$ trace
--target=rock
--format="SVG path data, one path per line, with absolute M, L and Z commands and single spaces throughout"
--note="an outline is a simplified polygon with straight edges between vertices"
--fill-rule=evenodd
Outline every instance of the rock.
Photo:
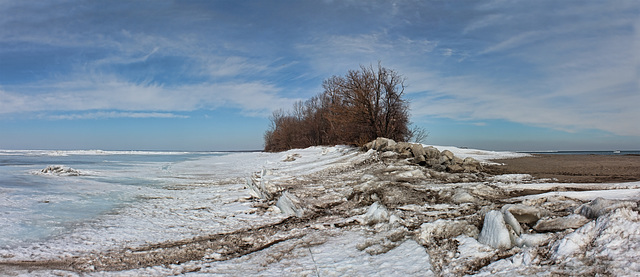
M 412 144 L 407 142 L 397 142 L 390 151 L 393 151 L 397 153 L 409 152 L 410 154 Z
M 432 166 L 432 169 L 438 171 L 446 171 L 447 167 L 447 166 L 441 164 L 437 164 L 437 165 Z
M 452 164 L 461 165 L 459 166 L 463 165 L 463 160 L 460 158 L 456 156 L 455 155 L 452 159 Z
M 463 165 L 467 165 L 479 167 L 480 166 L 480 162 L 475 159 L 471 157 L 468 157 L 463 160 Z
M 397 144 L 394 140 L 380 137 L 373 141 L 371 146 L 370 149 L 373 149 L 379 151 L 394 151 L 393 147 Z
M 487 213 L 485 217 L 482 229 L 478 237 L 478 241 L 483 244 L 496 248 L 504 249 L 508 249 L 512 247 L 512 242 L 510 233 L 506 225 L 504 220 L 503 213 L 494 210 Z
M 474 173 L 479 172 L 482 168 L 480 162 L 470 157 L 468 157 L 464 159 L 462 163 L 462 167 L 463 167 L 465 172 L 470 172 Z
M 439 158 L 438 163 L 438 164 L 443 165 L 446 167 L 447 166 L 451 164 L 451 158 L 450 160 L 447 156 L 443 155 Z
M 584 204 L 580 206 L 576 209 L 576 213 L 580 214 L 590 219 L 594 219 L 611 211 L 621 208 L 628 208 L 632 209 L 637 208 L 637 203 L 630 201 L 615 200 L 605 199 L 599 197 L 588 203 Z
M 459 173 L 464 171 L 464 168 L 461 166 L 457 164 L 451 164 L 447 166 L 446 169 L 447 172 L 455 173 Z
M 432 146 L 428 146 L 428 147 L 422 149 L 425 151 L 425 155 L 427 160 L 435 159 L 436 160 L 440 158 L 441 154 L 439 150 Z
M 441 165 L 439 159 L 440 158 L 434 158 L 426 160 L 426 166 L 431 167 L 433 167 Z
M 412 144 L 411 147 L 411 151 L 413 155 L 414 159 L 413 162 L 421 165 L 425 165 L 426 163 L 426 157 L 425 159 L 426 153 L 422 145 L 418 144 Z
M 581 215 L 573 214 L 568 216 L 549 219 L 540 219 L 537 223 L 533 228 L 535 230 L 539 232 L 558 231 L 562 231 L 568 229 L 576 229 L 581 227 L 590 221 L 589 219 Z
M 452 152 L 448 150 L 445 150 L 441 152 L 441 154 L 442 156 L 447 158 L 449 161 L 453 160 L 454 156 L 455 157 L 453 153 Z

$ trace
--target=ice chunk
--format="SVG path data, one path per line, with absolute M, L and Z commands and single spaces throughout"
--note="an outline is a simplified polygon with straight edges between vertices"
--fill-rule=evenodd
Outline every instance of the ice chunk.
M 522 234 L 522 229 L 519 223 L 515 217 L 510 213 L 508 209 L 503 208 L 502 211 L 504 219 L 506 223 L 507 224 L 512 227 L 513 231 L 518 235 Z
M 452 199 L 452 201 L 457 204 L 468 203 L 475 203 L 476 201 L 475 197 L 465 190 L 461 189 L 457 189 Z
M 64 176 L 78 176 L 83 175 L 80 171 L 72 168 L 61 166 L 63 165 L 51 165 L 43 169 L 39 172 L 37 173 L 50 174 Z
M 375 202 L 369 207 L 367 211 L 362 217 L 361 221 L 363 224 L 370 225 L 388 221 L 390 217 L 389 212 L 384 205 L 378 203 L 380 202 Z
M 637 203 L 630 201 L 613 200 L 609 199 L 604 199 L 599 197 L 588 203 L 582 205 L 576 209 L 576 213 L 578 213 L 588 218 L 594 219 L 611 211 L 621 208 L 627 208 L 632 209 L 637 207 Z
M 282 213 L 288 216 L 293 215 L 300 217 L 303 215 L 303 209 L 301 206 L 300 200 L 292 194 L 291 195 L 288 191 L 284 191 L 278 200 L 276 205 Z
M 550 213 L 546 210 L 541 208 L 520 204 L 510 204 L 504 206 L 503 209 L 507 209 L 520 223 L 531 224 L 536 222 L 542 217 Z
M 533 247 L 545 244 L 546 243 L 553 237 L 553 233 L 544 233 L 540 234 L 523 234 L 519 236 L 521 244 L 517 246 L 524 246 Z
M 478 242 L 497 248 L 507 249 L 512 247 L 510 234 L 505 223 L 503 213 L 494 210 L 489 212 L 485 215 L 484 223 L 481 231 L 478 238 Z
M 268 176 L 271 173 L 267 170 L 263 170 L 259 173 L 253 175 L 255 176 L 246 179 L 247 188 L 249 189 L 249 192 L 252 197 L 265 200 L 270 200 L 274 198 L 274 194 L 277 194 L 278 188 L 270 185 L 268 181 Z
M 444 239 L 453 238 L 462 235 L 473 237 L 478 234 L 478 229 L 474 226 L 470 224 L 465 221 L 449 220 L 443 219 L 439 219 L 432 222 L 424 223 L 421 225 L 419 234 L 420 242 L 424 245 L 428 245 L 440 239 Z
M 568 216 L 550 219 L 547 218 L 541 219 L 537 222 L 537 224 L 532 228 L 540 232 L 549 231 L 560 231 L 568 229 L 576 229 L 581 227 L 590 221 L 589 219 L 581 215 L 573 214 Z

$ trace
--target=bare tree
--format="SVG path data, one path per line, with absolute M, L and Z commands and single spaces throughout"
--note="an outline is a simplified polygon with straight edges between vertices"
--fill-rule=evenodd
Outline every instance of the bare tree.
M 408 125 L 408 105 L 402 98 L 405 89 L 404 79 L 394 71 L 385 68 L 378 64 L 378 68 L 361 66 L 359 70 L 350 70 L 344 78 L 335 76 L 325 81 L 324 85 L 325 93 L 334 101 L 331 107 L 332 115 L 328 118 L 334 125 L 338 127 L 349 144 L 362 144 L 381 136 L 402 141 L 406 140 L 409 134 Z
M 392 70 L 387 69 L 378 64 L 378 68 L 361 66 L 359 70 L 350 70 L 344 77 L 334 76 L 327 79 L 323 82 L 324 92 L 304 102 L 300 101 L 295 103 L 291 112 L 276 111 L 270 119 L 271 123 L 270 129 L 265 133 L 265 151 L 280 151 L 289 149 L 314 145 L 344 144 L 361 145 L 378 137 L 385 137 L 400 141 L 405 141 L 411 137 L 413 133 L 408 127 L 408 104 L 402 97 L 405 89 L 404 78 Z
M 409 141 L 423 144 L 426 140 L 429 134 L 425 129 L 416 125 L 413 125 L 409 132 L 409 136 L 407 140 Z

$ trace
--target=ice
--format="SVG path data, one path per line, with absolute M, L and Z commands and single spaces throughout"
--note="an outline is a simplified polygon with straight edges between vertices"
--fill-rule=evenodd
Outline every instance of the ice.
M 511 198 L 509 201 L 518 202 L 542 198 L 565 197 L 586 201 L 590 201 L 598 198 L 620 200 L 632 200 L 636 201 L 640 200 L 640 189 L 609 189 L 607 190 L 598 190 L 576 191 L 556 191 Z M 537 188 L 544 189 L 547 187 L 543 184 L 540 186 L 526 186 L 532 189 Z M 634 182 L 634 187 L 639 182 Z M 587 184 L 582 189 L 588 188 Z
M 20 155 L 31 156 L 50 156 L 54 157 L 78 155 L 97 155 L 101 156 L 114 155 L 173 155 L 196 154 L 201 154 L 224 153 L 222 152 L 190 152 L 168 151 L 116 151 L 94 150 L 0 150 L 0 156 L 16 156 Z
M 376 224 L 378 223 L 387 222 L 389 219 L 390 214 L 386 207 L 378 202 L 375 202 L 369 207 L 367 211 L 362 217 L 362 223 L 368 225 Z
M 606 261 L 607 266 L 611 273 L 615 275 L 635 275 L 640 273 L 640 264 L 637 250 L 640 249 L 640 216 L 637 211 L 633 211 L 627 208 L 622 208 L 600 217 L 596 220 L 589 223 L 554 244 L 553 247 L 552 258 L 556 260 L 573 260 L 577 263 L 583 263 L 582 258 L 590 258 L 586 260 Z
M 47 174 L 51 175 L 68 176 L 74 176 L 87 175 L 87 173 L 84 173 L 78 170 L 60 165 L 51 165 L 39 171 L 34 172 L 34 174 Z
M 511 248 L 512 245 L 509 231 L 506 226 L 504 218 L 502 213 L 498 211 L 490 211 L 485 215 L 483 226 L 481 231 L 478 237 L 478 242 L 497 248 L 506 249 Z
M 521 235 L 523 231 L 518 221 L 517 220 L 511 213 L 508 209 L 502 209 L 502 211 L 505 223 L 509 225 L 513 230 L 517 236 Z
M 576 212 L 588 218 L 596 218 L 605 214 L 611 211 L 621 208 L 628 208 L 633 209 L 638 207 L 637 203 L 632 201 L 626 201 L 606 199 L 599 197 L 588 203 L 584 204 L 579 207 Z
M 282 193 L 277 202 L 276 205 L 283 214 L 287 216 L 294 215 L 298 217 L 302 217 L 304 210 L 301 206 L 300 200 L 292 194 L 286 191 Z
M 475 159 L 483 163 L 494 163 L 489 160 L 500 159 L 505 159 L 522 157 L 531 156 L 530 154 L 524 153 L 511 152 L 501 151 L 492 151 L 473 149 L 469 149 L 450 146 L 444 146 L 424 145 L 425 147 L 432 146 L 436 148 L 440 151 L 448 150 L 452 152 L 456 157 L 463 159 L 470 157 Z
M 347 146 L 295 149 L 280 153 L 187 154 L 189 159 L 163 152 L 153 153 L 159 158 L 141 162 L 111 164 L 116 155 L 142 156 L 146 153 L 49 151 L 20 152 L 0 151 L 0 155 L 39 155 L 46 158 L 88 155 L 99 159 L 100 169 L 63 163 L 64 167 L 92 173 L 79 176 L 41 176 L 28 173 L 53 163 L 40 164 L 34 168 L 19 168 L 31 180 L 40 180 L 44 186 L 41 195 L 18 195 L 24 187 L 0 187 L 0 210 L 12 213 L 0 222 L 3 234 L 24 232 L 33 228 L 17 229 L 25 212 L 34 207 L 46 208 L 60 205 L 82 211 L 105 204 L 87 219 L 71 212 L 59 214 L 75 219 L 60 225 L 50 224 L 58 219 L 43 220 L 39 226 L 53 226 L 57 229 L 45 238 L 28 241 L 13 241 L 10 247 L 0 247 L 0 262 L 54 260 L 105 254 L 112 255 L 150 246 L 194 241 L 214 241 L 210 236 L 223 234 L 229 244 L 255 249 L 238 256 L 228 257 L 224 247 L 198 248 L 187 242 L 181 248 L 203 251 L 201 256 L 179 263 L 173 261 L 127 270 L 84 272 L 46 268 L 6 272 L 15 275 L 160 276 L 172 275 L 201 276 L 219 275 L 304 276 L 392 276 L 529 275 L 568 274 L 633 275 L 640 272 L 637 256 L 640 250 L 640 217 L 635 209 L 640 198 L 640 182 L 611 184 L 565 184 L 540 182 L 521 174 L 450 183 L 448 173 L 435 174 L 423 168 L 400 162 L 379 161 L 377 151 L 362 152 Z M 462 158 L 472 157 L 484 162 L 490 159 L 516 157 L 523 154 L 438 146 Z M 577 222 L 578 216 L 583 225 L 559 224 L 556 229 L 539 231 L 531 228 L 542 222 Z M 51 194 L 51 187 L 65 189 Z M 258 237 L 259 230 L 266 230 L 264 237 Z M 610 201 L 606 199 L 621 199 L 629 202 Z M 585 219 L 578 212 L 595 219 Z M 100 203 L 101 198 L 112 202 Z

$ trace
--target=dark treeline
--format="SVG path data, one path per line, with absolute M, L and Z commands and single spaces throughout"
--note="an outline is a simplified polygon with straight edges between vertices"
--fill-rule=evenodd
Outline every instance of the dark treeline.
M 295 148 L 303 148 L 316 145 L 334 145 L 338 144 L 355 145 L 362 145 L 379 137 L 384 137 L 399 141 L 407 141 L 415 132 L 409 129 L 409 113 L 408 104 L 402 97 L 405 89 L 404 78 L 392 70 L 383 67 L 379 64 L 377 68 L 361 66 L 359 70 L 350 70 L 344 77 L 334 76 L 323 82 L 323 92 L 306 101 L 298 101 L 290 112 L 279 110 L 272 114 L 270 128 L 265 134 L 265 151 L 282 151 Z

